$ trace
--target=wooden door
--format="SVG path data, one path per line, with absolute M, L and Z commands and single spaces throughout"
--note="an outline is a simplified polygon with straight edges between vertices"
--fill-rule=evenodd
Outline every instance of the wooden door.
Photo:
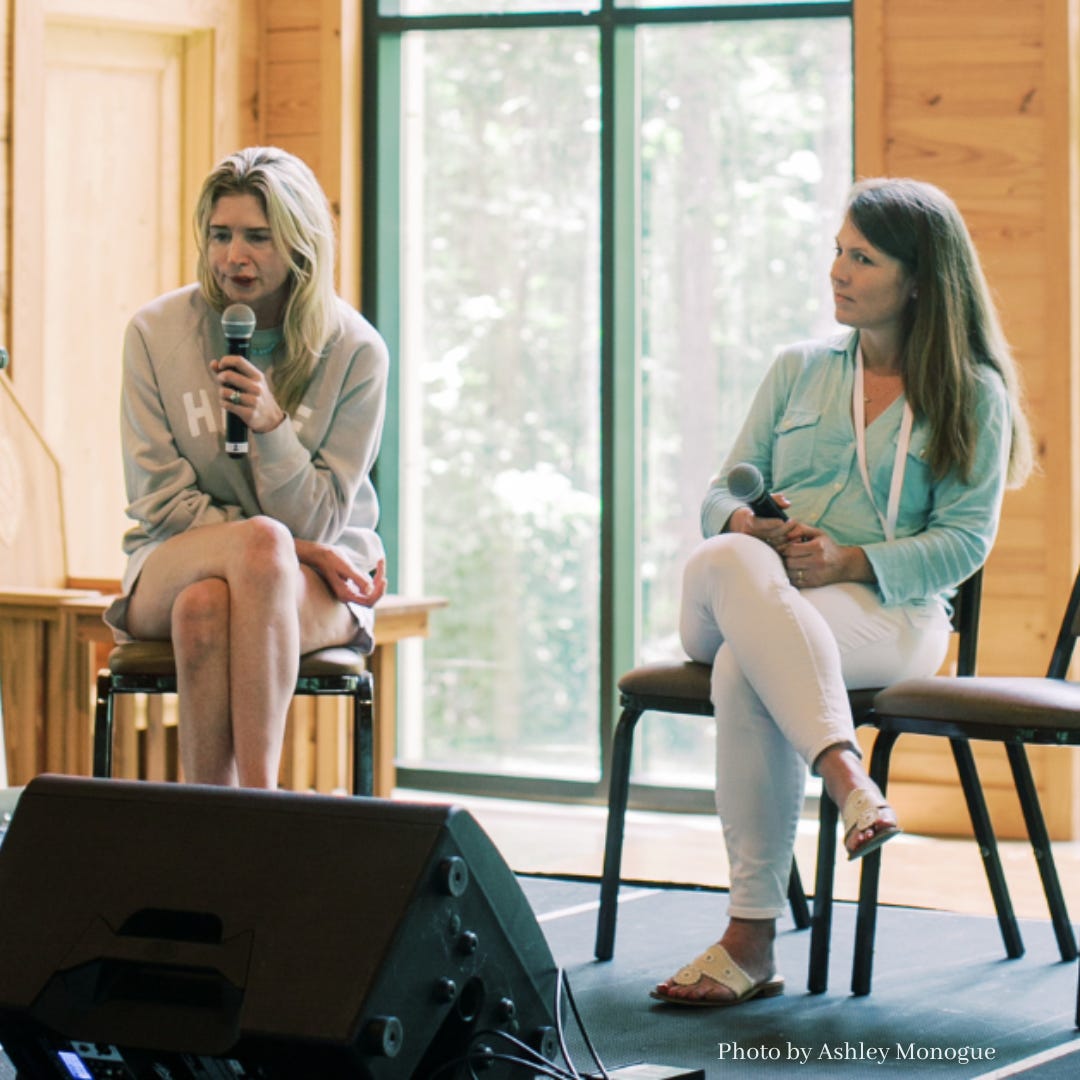
M 119 431 L 122 334 L 136 308 L 163 291 L 193 279 L 195 254 L 190 215 L 198 185 L 216 159 L 239 146 L 241 69 L 247 73 L 250 57 L 241 62 L 242 20 L 252 21 L 254 0 L 40 0 L 12 5 L 12 60 L 11 375 L 24 406 L 58 457 L 62 467 L 69 570 L 76 579 L 118 578 L 122 571 L 121 536 L 127 527 Z
M 118 421 L 121 378 L 121 346 L 124 329 L 133 312 L 151 298 L 192 278 L 182 258 L 182 236 L 190 230 L 182 203 L 181 163 L 184 138 L 182 111 L 184 43 L 180 35 L 50 23 L 45 34 L 44 171 L 43 426 L 45 437 L 64 466 L 65 519 L 78 524 L 69 537 L 71 573 L 83 577 L 119 577 L 124 567 L 120 541 L 127 525 Z

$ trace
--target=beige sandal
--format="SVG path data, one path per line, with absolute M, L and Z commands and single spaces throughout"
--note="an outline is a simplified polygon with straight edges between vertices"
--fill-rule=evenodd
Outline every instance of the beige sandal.
M 784 977 L 775 974 L 767 979 L 755 982 L 732 958 L 724 946 L 716 944 L 678 971 L 669 982 L 682 986 L 694 986 L 706 976 L 731 990 L 735 996 L 728 998 L 712 998 L 690 999 L 668 995 L 659 986 L 650 993 L 651 998 L 676 1006 L 701 1007 L 723 1007 L 736 1005 L 757 997 L 765 998 L 781 995 L 784 991 Z
M 856 789 L 849 794 L 842 809 L 845 843 L 851 835 L 873 829 L 873 835 L 855 848 L 847 850 L 849 861 L 861 858 L 875 850 L 902 831 L 898 824 L 893 810 L 883 798 L 876 797 L 865 789 Z M 892 820 L 880 821 L 884 817 Z

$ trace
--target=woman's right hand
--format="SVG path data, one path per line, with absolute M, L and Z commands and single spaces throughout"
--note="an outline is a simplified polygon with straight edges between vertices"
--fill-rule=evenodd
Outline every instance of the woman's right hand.
M 727 532 L 737 532 L 752 536 L 776 548 L 783 546 L 790 538 L 789 534 L 800 526 L 795 521 L 758 516 L 748 507 L 741 507 L 732 513 L 727 526 Z M 773 494 L 772 498 L 779 507 L 786 510 L 792 504 L 783 494 Z

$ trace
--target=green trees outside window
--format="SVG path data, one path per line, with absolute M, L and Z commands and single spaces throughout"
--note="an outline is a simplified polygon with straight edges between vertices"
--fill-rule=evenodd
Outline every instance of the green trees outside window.
M 818 3 L 576 9 L 514 3 L 485 12 L 428 0 L 405 15 L 368 12 L 366 155 L 365 310 L 390 340 L 396 368 L 390 422 L 377 477 L 397 590 L 447 596 L 430 640 L 403 650 L 398 753 L 407 784 L 594 795 L 616 708 L 614 680 L 640 660 L 678 654 L 676 623 L 681 564 L 698 537 L 698 505 L 776 348 L 833 327 L 827 275 L 843 195 L 852 178 L 850 5 Z M 712 755 L 709 724 L 671 717 L 644 726 L 638 776 L 678 786 L 710 783 Z

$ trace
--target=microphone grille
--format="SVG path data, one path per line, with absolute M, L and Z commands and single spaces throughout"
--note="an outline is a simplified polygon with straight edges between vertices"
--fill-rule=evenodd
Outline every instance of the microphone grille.
M 249 339 L 255 330 L 256 322 L 256 317 L 251 308 L 243 304 L 233 304 L 226 308 L 221 317 L 222 329 L 226 337 L 236 339 Z
M 732 467 L 728 474 L 728 488 L 732 495 L 743 501 L 752 501 L 760 497 L 764 492 L 765 485 L 761 472 L 757 467 L 749 463 L 739 463 Z

